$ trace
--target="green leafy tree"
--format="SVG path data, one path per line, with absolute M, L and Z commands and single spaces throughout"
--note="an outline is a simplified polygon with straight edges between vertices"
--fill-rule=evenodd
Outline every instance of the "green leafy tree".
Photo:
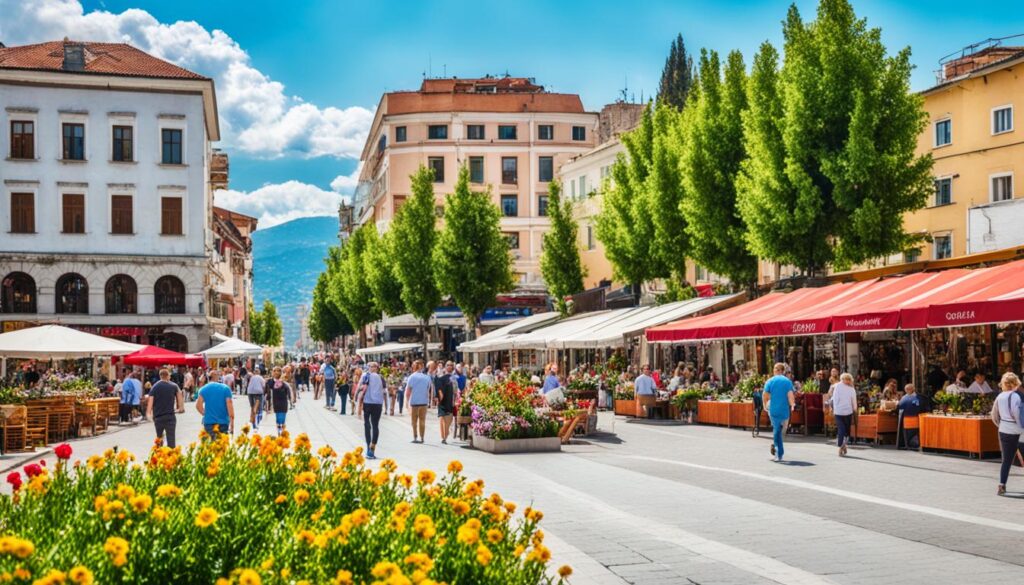
M 255 310 L 253 303 L 250 301 L 248 309 L 249 333 L 249 341 L 256 344 L 262 345 L 263 333 L 263 327 L 262 316 L 260 312 Z
M 343 312 L 351 325 L 359 332 L 361 347 L 366 345 L 365 326 L 380 317 L 380 311 L 364 273 L 364 255 L 366 250 L 367 230 L 377 230 L 374 224 L 365 224 L 352 233 L 345 245 L 341 247 L 337 267 L 330 281 L 330 298 Z
M 263 304 L 260 317 L 262 333 L 262 339 L 260 344 L 275 347 L 280 346 L 283 342 L 283 327 L 274 303 L 267 299 Z
M 595 220 L 596 236 L 605 246 L 605 253 L 612 266 L 615 279 L 630 284 L 635 296 L 639 301 L 641 284 L 658 276 L 660 266 L 653 253 L 654 228 L 651 205 L 647 193 L 647 179 L 652 162 L 655 131 L 652 111 L 649 106 L 645 111 L 638 126 L 620 137 L 627 153 L 619 155 L 611 170 L 611 181 L 605 186 L 601 209 Z
M 511 269 L 511 258 L 508 241 L 500 229 L 500 211 L 492 201 L 490 191 L 478 192 L 469 190 L 469 168 L 462 166 L 453 193 L 447 196 L 444 227 L 440 233 L 434 253 L 435 279 L 441 293 L 450 296 L 465 315 L 469 332 L 475 329 L 484 310 L 494 304 L 498 293 L 511 290 L 514 284 Z
M 922 208 L 933 189 L 930 156 L 915 156 L 916 140 L 927 124 L 922 97 L 910 92 L 910 49 L 888 56 L 877 29 L 868 29 L 865 20 L 857 18 L 848 0 L 820 0 L 816 22 L 804 23 L 795 7 L 791 7 L 783 27 L 785 58 L 779 69 L 777 52 L 765 43 L 756 57 L 748 88 L 749 110 L 744 116 L 744 130 L 749 158 L 743 163 L 737 182 L 739 210 L 748 228 L 748 243 L 752 252 L 770 260 L 798 266 L 807 274 L 821 273 L 829 265 L 840 268 L 911 248 L 920 239 L 905 232 L 901 219 L 906 212 Z
M 324 343 L 329 343 L 344 335 L 348 335 L 354 332 L 341 311 L 336 308 L 330 300 L 328 271 L 324 270 L 319 276 L 313 292 L 313 296 L 308 325 L 311 338 L 316 341 Z
M 685 138 L 682 142 L 681 167 L 686 171 L 681 175 L 687 196 L 681 203 L 681 210 L 687 218 L 686 229 L 690 243 L 690 257 L 713 272 L 726 276 L 734 284 L 749 286 L 756 282 L 757 260 L 749 251 L 746 241 L 746 227 L 737 209 L 736 177 L 746 154 L 741 117 L 747 108 L 746 72 L 742 56 L 737 50 L 729 53 L 723 79 L 718 53 L 702 51 L 699 68 L 698 83 L 691 94 L 686 112 L 687 122 L 684 126 Z
M 681 289 L 689 287 L 686 278 L 686 260 L 690 253 L 690 242 L 686 228 L 690 219 L 681 211 L 681 205 L 687 196 L 682 182 L 679 163 L 679 156 L 684 138 L 682 134 L 683 114 L 674 108 L 660 104 L 654 109 L 653 120 L 654 133 L 651 164 L 645 185 L 653 230 L 652 257 L 655 263 L 651 276 L 665 278 L 670 286 Z
M 365 231 L 365 250 L 362 255 L 364 276 L 372 292 L 379 310 L 389 316 L 396 316 L 405 313 L 405 306 L 402 300 L 402 286 L 394 271 L 394 260 L 396 255 L 390 230 L 381 235 L 374 229 Z
M 693 81 L 693 63 L 686 51 L 682 35 L 678 34 L 672 45 L 664 66 L 659 87 L 657 99 L 658 103 L 668 105 L 680 111 L 684 106 Z
M 438 236 L 437 221 L 435 213 L 435 196 L 433 188 L 434 170 L 421 166 L 417 172 L 411 176 L 412 195 L 396 214 L 391 226 L 392 244 L 397 253 L 393 256 L 394 271 L 401 286 L 401 297 L 408 311 L 420 321 L 424 355 L 427 355 L 428 327 L 430 318 L 441 301 L 441 295 L 434 277 L 433 255 Z
M 564 299 L 568 296 L 580 292 L 584 289 L 583 279 L 585 275 L 585 271 L 581 263 L 578 245 L 578 225 L 572 214 L 571 202 L 561 200 L 561 184 L 557 181 L 552 181 L 549 186 L 547 212 L 550 222 L 550 228 L 543 236 L 543 250 L 540 262 L 541 272 L 550 293 L 554 297 L 557 308 L 563 315 L 568 313 L 568 306 Z

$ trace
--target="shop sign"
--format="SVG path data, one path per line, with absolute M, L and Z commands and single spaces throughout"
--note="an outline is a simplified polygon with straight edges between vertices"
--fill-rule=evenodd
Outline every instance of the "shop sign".
M 975 311 L 971 310 L 964 311 L 951 311 L 945 313 L 945 319 L 949 322 L 955 322 L 971 320 L 975 320 Z
M 149 331 L 145 328 L 141 327 L 103 327 L 101 330 L 101 335 L 109 337 L 121 337 L 140 336 L 144 335 Z
M 480 321 L 526 317 L 532 315 L 532 310 L 528 307 L 501 307 L 499 308 L 492 308 L 485 310 Z
M 871 318 L 848 318 L 844 320 L 844 327 L 848 329 L 855 329 L 867 327 L 881 327 L 881 317 L 873 317 Z
M 794 323 L 792 326 L 792 334 L 807 334 L 815 332 L 817 328 L 817 323 Z

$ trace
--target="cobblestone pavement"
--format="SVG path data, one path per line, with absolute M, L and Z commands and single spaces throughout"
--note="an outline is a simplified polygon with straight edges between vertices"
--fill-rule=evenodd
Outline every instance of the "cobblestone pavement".
M 1009 486 L 1016 498 L 995 497 L 998 463 L 856 446 L 844 460 L 821 438 L 793 438 L 787 445 L 788 465 L 769 462 L 769 437 L 752 438 L 749 432 L 708 427 L 637 424 L 603 413 L 597 435 L 565 447 L 562 453 L 494 456 L 467 448 L 462 442 L 441 446 L 434 417 L 428 418 L 428 443 L 412 444 L 408 416 L 383 417 L 378 456 L 394 458 L 403 469 L 433 468 L 441 473 L 450 459 L 462 460 L 470 477 L 483 477 L 490 489 L 522 505 L 530 503 L 545 512 L 544 526 L 557 566 L 566 562 L 575 568 L 574 584 L 822 584 L 996 584 L 1021 582 L 1024 534 L 1024 476 L 1016 467 Z M 308 433 L 314 445 L 329 444 L 340 450 L 364 445 L 361 419 L 327 411 L 306 394 L 289 416 L 289 430 Z M 73 443 L 77 459 L 115 445 L 143 454 L 153 439 L 152 425 L 144 423 Z M 179 418 L 179 442 L 192 441 L 200 427 L 193 403 L 187 405 L 188 413 Z M 240 421 L 248 417 L 248 404 L 240 397 L 235 402 Z M 22 464 L 25 457 L 0 457 L 0 467 Z M 263 420 L 261 432 L 273 432 L 273 420 Z

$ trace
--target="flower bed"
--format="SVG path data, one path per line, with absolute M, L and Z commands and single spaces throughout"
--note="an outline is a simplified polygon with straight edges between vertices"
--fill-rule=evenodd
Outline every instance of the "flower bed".
M 304 434 L 294 440 L 242 434 L 233 442 L 225 435 L 185 449 L 155 448 L 146 460 L 138 463 L 130 453 L 109 451 L 69 470 L 62 459 L 51 473 L 36 463 L 8 476 L 15 495 L 0 497 L 0 580 L 45 583 L 195 583 L 238 584 L 469 583 L 537 584 L 563 580 L 546 576 L 550 553 L 537 526 L 543 514 L 528 507 L 517 517 L 515 505 L 496 494 L 485 497 L 483 480 L 468 481 L 459 462 L 453 460 L 443 478 L 426 469 L 413 476 L 399 473 L 393 460 L 382 460 L 379 470 L 365 468 L 361 448 L 339 457 L 327 446 L 313 453 Z M 58 457 L 70 458 L 70 448 L 58 447 Z M 563 566 L 558 575 L 567 576 L 572 570 Z
M 476 384 L 463 400 L 470 401 L 473 421 L 471 427 L 474 434 L 496 440 L 557 437 L 559 426 L 557 422 L 538 413 L 536 409 L 545 407 L 544 397 L 536 394 L 532 388 L 510 379 L 498 384 Z

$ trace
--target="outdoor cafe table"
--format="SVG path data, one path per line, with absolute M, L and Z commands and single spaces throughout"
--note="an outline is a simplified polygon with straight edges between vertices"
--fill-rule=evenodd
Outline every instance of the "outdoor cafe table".
M 698 413 L 697 422 L 705 424 L 742 428 L 750 428 L 754 426 L 753 401 L 734 402 L 698 401 Z M 760 426 L 770 426 L 770 422 L 766 412 L 761 412 Z
M 922 449 L 965 452 L 972 456 L 982 457 L 987 453 L 998 453 L 1000 449 L 997 429 L 988 417 L 958 415 L 948 416 L 929 414 L 923 414 L 919 417 L 920 425 L 920 444 Z
M 898 418 L 895 413 L 883 412 L 878 413 L 856 415 L 852 436 L 855 438 L 868 440 L 879 443 L 883 435 L 888 434 L 896 435 L 898 423 Z

